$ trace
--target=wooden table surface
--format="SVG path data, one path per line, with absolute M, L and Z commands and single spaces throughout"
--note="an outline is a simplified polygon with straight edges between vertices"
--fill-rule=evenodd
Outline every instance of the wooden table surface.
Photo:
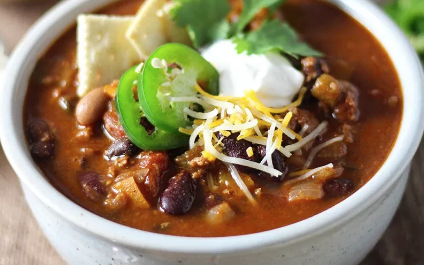
M 3 151 L 0 148 L 0 265 L 60 265 L 65 264 L 46 240 L 32 216 L 24 200 L 17 178 L 5 158 Z M 424 141 L 413 161 L 412 172 L 408 186 L 400 207 L 391 225 L 375 248 L 360 265 L 424 265 L 424 177 Z M 22 4 L 0 5 L 0 38 L 5 42 L 7 50 L 11 51 L 28 28 L 52 3 L 40 3 L 49 1 L 37 0 L 36 4 Z

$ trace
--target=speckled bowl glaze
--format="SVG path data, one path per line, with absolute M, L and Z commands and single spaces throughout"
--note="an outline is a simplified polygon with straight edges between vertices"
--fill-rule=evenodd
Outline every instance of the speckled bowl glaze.
M 372 248 L 385 230 L 394 214 L 403 193 L 409 171 L 409 164 L 422 136 L 424 121 L 421 117 L 423 113 L 423 95 L 424 79 L 421 66 L 415 52 L 399 29 L 373 4 L 365 0 L 330 0 L 365 26 L 380 40 L 392 59 L 401 79 L 405 101 L 401 129 L 396 143 L 388 159 L 374 177 L 361 189 L 343 202 L 315 216 L 292 225 L 269 231 L 249 235 L 219 238 L 192 238 L 162 235 L 134 229 L 117 224 L 97 216 L 75 204 L 51 186 L 32 160 L 25 142 L 22 118 L 23 104 L 29 77 L 39 56 L 74 22 L 78 14 L 92 11 L 116 0 L 64 0 L 44 16 L 29 32 L 14 53 L 9 63 L 2 93 L 1 116 L 2 124 L 0 131 L 4 150 L 12 166 L 20 178 L 27 200 L 37 220 L 52 244 L 70 265 L 93 264 L 197 264 L 287 264 L 292 265 L 309 264 L 357 264 Z

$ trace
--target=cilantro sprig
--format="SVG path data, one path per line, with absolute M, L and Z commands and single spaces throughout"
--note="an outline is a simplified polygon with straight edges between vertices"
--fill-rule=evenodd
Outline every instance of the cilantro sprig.
M 228 23 L 227 16 L 232 9 L 227 0 L 172 0 L 177 4 L 171 11 L 171 15 L 178 26 L 186 28 L 194 46 L 198 48 L 220 39 L 232 39 L 236 46 L 237 51 L 240 53 L 246 52 L 248 54 L 262 54 L 271 51 L 283 52 L 295 56 L 321 56 L 322 54 L 300 40 L 294 29 L 287 23 L 281 22 L 275 19 L 268 18 L 259 29 L 247 33 L 243 32 L 245 28 L 260 11 L 265 8 L 272 10 L 284 3 L 287 0 L 243 0 L 243 10 L 237 22 L 233 24 Z
M 227 0 L 174 0 L 176 5 L 170 12 L 171 16 L 178 26 L 187 28 L 188 33 L 195 47 L 200 47 L 216 40 L 227 38 L 230 31 L 230 25 L 227 21 L 226 18 L 231 9 L 230 5 Z
M 255 16 L 258 13 L 264 8 L 268 8 L 276 5 L 280 5 L 284 3 L 286 0 L 244 0 L 243 3 L 243 10 L 235 26 L 236 32 L 239 33 L 243 31 L 244 29 Z
M 236 45 L 236 49 L 239 53 L 246 52 L 248 55 L 253 54 L 263 54 L 272 51 L 284 52 L 295 57 L 299 56 L 321 56 L 322 54 L 312 48 L 307 44 L 300 41 L 295 31 L 286 23 L 281 23 L 275 19 L 271 21 L 266 21 L 259 29 L 235 38 L 233 41 Z

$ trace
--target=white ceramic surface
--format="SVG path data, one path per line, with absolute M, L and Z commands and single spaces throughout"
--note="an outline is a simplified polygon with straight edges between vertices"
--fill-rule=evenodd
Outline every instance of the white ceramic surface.
M 274 230 L 250 235 L 221 238 L 193 238 L 169 236 L 140 231 L 111 222 L 95 215 L 76 205 L 52 187 L 37 168 L 31 158 L 26 146 L 22 121 L 23 100 L 26 92 L 28 80 L 38 58 L 57 37 L 74 22 L 79 13 L 91 11 L 115 0 L 68 0 L 63 2 L 43 17 L 26 36 L 12 56 L 7 69 L 0 114 L 2 123 L 0 130 L 4 150 L 12 166 L 22 181 L 27 200 L 41 226 L 54 246 L 70 265 L 93 264 L 287 264 L 291 265 L 304 264 L 357 264 L 375 244 L 392 218 L 402 194 L 407 179 L 408 165 L 417 148 L 423 132 L 423 95 L 424 79 L 419 61 L 412 48 L 397 27 L 374 5 L 364 0 L 330 0 L 362 23 L 379 39 L 390 55 L 400 76 L 404 93 L 404 115 L 400 132 L 395 146 L 385 164 L 365 186 L 346 200 L 324 212 L 313 217 L 292 225 Z

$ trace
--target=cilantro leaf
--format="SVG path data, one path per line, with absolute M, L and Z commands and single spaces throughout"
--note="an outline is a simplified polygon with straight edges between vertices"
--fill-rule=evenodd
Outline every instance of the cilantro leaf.
M 307 44 L 300 41 L 294 29 L 288 24 L 275 20 L 267 21 L 257 30 L 235 37 L 232 42 L 236 44 L 236 50 L 240 53 L 246 52 L 248 55 L 253 54 L 263 54 L 272 51 L 284 52 L 295 57 L 302 56 L 322 56 L 322 53 L 315 50 Z
M 257 14 L 264 8 L 279 6 L 283 4 L 286 0 L 243 0 L 243 11 L 239 18 L 238 22 L 236 24 L 236 32 L 238 33 L 243 31 L 243 30 L 247 25 L 255 16 Z
M 178 26 L 187 28 L 188 33 L 195 47 L 197 48 L 219 39 L 227 38 L 230 30 L 230 24 L 226 21 L 227 16 L 231 9 L 230 5 L 227 0 L 173 0 L 176 4 L 174 8 L 170 12 L 171 16 Z

